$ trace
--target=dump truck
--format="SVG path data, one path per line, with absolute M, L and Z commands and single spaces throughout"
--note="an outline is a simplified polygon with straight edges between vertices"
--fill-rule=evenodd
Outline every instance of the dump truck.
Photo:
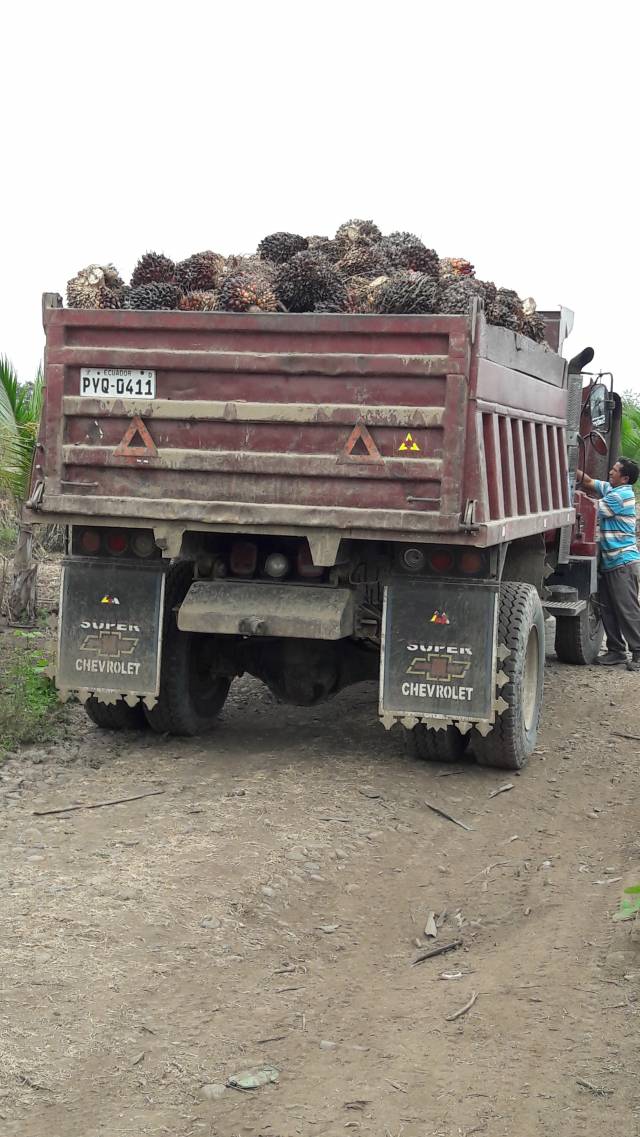
M 535 746 L 543 689 L 546 616 L 556 617 L 556 653 L 566 663 L 589 664 L 599 652 L 603 632 L 597 606 L 597 522 L 594 502 L 575 484 L 577 468 L 605 477 L 619 437 L 620 405 L 609 377 L 584 374 L 592 349 L 569 361 L 560 354 L 573 318 L 567 309 L 546 313 L 547 345 L 487 323 L 479 300 L 467 315 L 272 314 L 65 309 L 56 294 L 44 294 L 46 396 L 25 517 L 30 522 L 63 524 L 67 535 L 61 587 L 56 682 L 62 699 L 78 698 L 98 727 L 195 735 L 212 730 L 234 679 L 247 672 L 265 682 L 279 701 L 311 707 L 357 681 L 378 680 L 380 722 L 401 732 L 411 754 L 438 761 L 458 760 L 467 747 L 481 765 L 522 768 Z

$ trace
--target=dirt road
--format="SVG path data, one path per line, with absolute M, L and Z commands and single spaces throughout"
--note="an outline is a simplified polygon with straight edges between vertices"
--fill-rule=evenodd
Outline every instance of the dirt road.
M 375 724 L 375 689 L 364 685 L 311 712 L 279 706 L 255 681 L 237 682 L 216 734 L 204 741 L 100 733 L 77 709 L 66 741 L 8 762 L 1 770 L 0 859 L 3 880 L 0 1116 L 3 1134 L 30 1137 L 160 1136 L 325 1137 L 352 1132 L 383 1137 L 424 1137 L 640 1134 L 637 1063 L 640 953 L 628 926 L 610 923 L 623 886 L 638 877 L 638 745 L 613 733 L 640 734 L 640 690 L 636 675 L 566 668 L 550 663 L 540 748 L 521 777 L 464 765 L 427 767 L 404 756 L 396 735 Z M 462 948 L 414 966 L 430 910 L 438 917 L 437 945 L 461 939 Z M 246 1068 L 275 1066 L 279 1080 L 249 1092 L 221 1086 Z M 163 793 L 125 804 L 37 817 L 33 811 L 124 797 L 152 790 Z M 468 831 L 430 812 L 425 797 L 465 823 Z M 514 788 L 490 797 L 509 780 Z

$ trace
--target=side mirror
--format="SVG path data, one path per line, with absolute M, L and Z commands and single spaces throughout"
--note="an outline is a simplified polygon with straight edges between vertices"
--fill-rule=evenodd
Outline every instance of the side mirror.
M 592 430 L 589 435 L 589 441 L 594 451 L 601 456 L 607 456 L 609 447 L 606 439 L 600 431 L 596 430 Z
M 611 410 L 609 400 L 609 393 L 607 388 L 604 384 L 598 383 L 592 387 L 589 397 L 589 404 L 591 424 L 595 431 L 601 434 L 605 434 L 609 432 L 611 427 Z

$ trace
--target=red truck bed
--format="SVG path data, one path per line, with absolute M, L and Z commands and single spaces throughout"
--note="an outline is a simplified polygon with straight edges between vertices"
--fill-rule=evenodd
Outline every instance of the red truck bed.
M 213 527 L 292 532 L 315 529 L 376 539 L 423 535 L 425 540 L 470 541 L 483 546 L 572 522 L 566 463 L 566 363 L 560 356 L 506 330 L 487 326 L 483 317 L 247 314 L 68 310 L 46 299 L 44 313 L 46 336 L 46 404 L 33 484 L 41 519 L 119 518 L 122 523 L 179 522 L 183 528 Z M 87 367 L 152 369 L 157 376 L 156 398 L 99 398 L 80 396 L 80 370 Z

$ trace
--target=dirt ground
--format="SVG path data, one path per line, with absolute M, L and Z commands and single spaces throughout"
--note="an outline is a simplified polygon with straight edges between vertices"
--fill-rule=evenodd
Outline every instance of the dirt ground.
M 640 948 L 629 925 L 611 923 L 623 886 L 639 879 L 637 743 L 619 736 L 640 733 L 640 690 L 636 674 L 562 667 L 550 659 L 539 749 L 520 777 L 473 766 L 427 766 L 404 756 L 399 737 L 377 725 L 375 685 L 365 684 L 310 712 L 281 706 L 254 680 L 237 681 L 216 732 L 204 741 L 101 733 L 75 708 L 65 737 L 51 746 L 24 750 L 0 767 L 0 860 L 2 876 L 0 1051 L 1 1133 L 23 1137 L 193 1137 L 330 1137 L 351 1132 L 378 1137 L 530 1137 L 640 1133 L 637 1066 Z M 461 939 L 460 949 L 417 964 L 429 911 L 437 916 L 437 946 Z M 250 1091 L 223 1087 L 234 1076 L 255 1067 L 275 1067 L 279 1080 Z M 109 800 L 160 791 L 124 804 L 37 816 L 35 812 Z M 427 809 L 425 798 L 465 823 L 465 830 Z

